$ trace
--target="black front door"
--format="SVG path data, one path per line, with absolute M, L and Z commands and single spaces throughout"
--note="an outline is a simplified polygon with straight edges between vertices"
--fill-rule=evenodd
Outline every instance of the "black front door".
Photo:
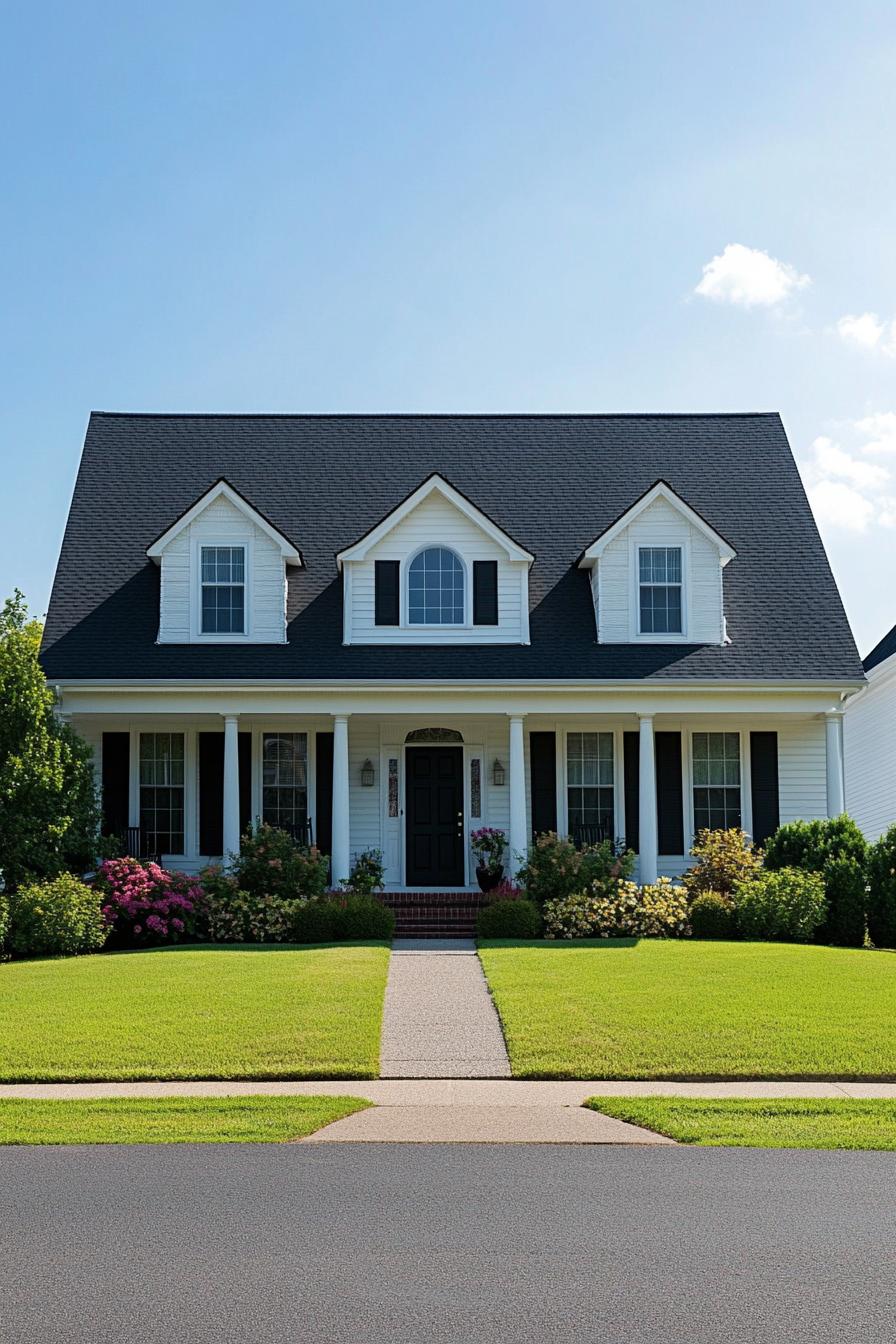
M 407 747 L 406 824 L 407 862 L 406 883 L 408 887 L 451 887 L 464 885 L 463 752 L 462 747 L 444 746 Z

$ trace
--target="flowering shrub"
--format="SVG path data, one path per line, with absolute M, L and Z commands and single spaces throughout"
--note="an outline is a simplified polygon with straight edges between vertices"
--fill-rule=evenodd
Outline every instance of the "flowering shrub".
M 703 893 L 713 891 L 728 899 L 739 882 L 749 879 L 762 868 L 762 856 L 745 833 L 736 827 L 725 830 L 699 830 L 690 853 L 698 861 L 684 876 L 683 880 L 691 900 Z
M 16 956 L 70 956 L 99 950 L 107 940 L 108 928 L 103 914 L 99 893 L 67 872 L 47 881 L 20 887 L 11 901 L 11 930 L 9 942 L 11 952 Z
M 512 880 L 505 878 L 488 892 L 488 899 L 490 903 L 498 901 L 512 901 L 521 899 L 523 895 L 522 888 Z
M 9 899 L 0 891 L 0 960 L 2 960 L 10 925 L 10 912 Z
M 689 933 L 686 889 L 661 876 L 656 883 L 641 888 L 629 880 L 619 880 L 608 893 L 600 883 L 591 889 L 546 903 L 543 910 L 547 938 L 684 937 Z
M 765 871 L 738 886 L 735 892 L 735 902 L 739 929 L 743 938 L 808 942 L 825 920 L 828 910 L 823 877 L 818 873 L 786 867 L 771 871 Z
M 507 838 L 505 832 L 499 828 L 482 827 L 471 832 L 470 839 L 472 849 L 477 858 L 479 866 L 493 872 L 501 868 L 503 863 L 503 857 L 507 847 Z
M 195 878 L 182 873 L 169 872 L 153 862 L 143 863 L 133 857 L 105 860 L 99 868 L 94 884 L 102 899 L 102 909 L 113 942 L 119 945 L 151 945 L 194 937 L 202 917 L 203 895 L 201 883 Z
M 276 897 L 254 895 L 235 886 L 224 897 L 219 894 L 208 897 L 206 911 L 208 935 L 212 942 L 259 943 L 289 941 L 293 907 L 302 906 L 304 902 L 285 902 Z
M 306 899 L 323 894 L 327 886 L 329 861 L 316 847 L 301 848 L 286 831 L 261 822 L 254 830 L 250 827 L 242 838 L 240 854 L 232 856 L 232 871 L 237 881 L 237 887 L 256 896 L 271 896 L 283 900 Z
M 340 884 L 346 891 L 359 896 L 369 896 L 383 887 L 384 873 L 381 850 L 369 849 L 357 856 L 347 879 L 341 879 Z
M 631 852 L 617 854 L 611 841 L 577 849 L 571 840 L 550 832 L 539 835 L 529 850 L 526 863 L 517 875 L 527 897 L 541 904 L 565 898 L 600 885 L 604 894 L 609 894 L 619 880 L 630 877 L 635 857 Z

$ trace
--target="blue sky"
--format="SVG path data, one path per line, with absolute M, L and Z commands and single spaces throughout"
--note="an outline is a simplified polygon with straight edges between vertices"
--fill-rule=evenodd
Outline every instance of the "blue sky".
M 4 7 L 0 78 L 4 210 L 0 214 L 0 583 L 24 589 L 36 613 L 45 608 L 89 409 L 263 411 L 780 410 L 798 455 L 862 654 L 896 621 L 896 419 L 896 175 L 896 12 L 890 4 L 462 3 L 90 4 Z

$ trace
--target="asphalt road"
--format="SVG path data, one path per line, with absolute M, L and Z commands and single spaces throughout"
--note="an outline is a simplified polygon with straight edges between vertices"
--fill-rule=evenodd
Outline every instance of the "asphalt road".
M 609 1344 L 726 1341 L 893 1343 L 896 1334 L 896 1155 L 652 1148 L 336 1145 L 332 1146 L 227 1146 L 0 1149 L 0 1337 L 4 1344 L 95 1344 L 316 1341 L 403 1344 L 407 1341 L 605 1341 Z

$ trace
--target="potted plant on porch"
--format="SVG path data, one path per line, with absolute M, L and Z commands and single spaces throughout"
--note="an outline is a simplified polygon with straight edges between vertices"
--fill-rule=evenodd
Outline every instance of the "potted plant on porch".
M 492 891 L 501 883 L 504 873 L 503 858 L 507 845 L 507 839 L 504 831 L 496 828 L 483 827 L 473 831 L 470 837 L 472 849 L 477 859 L 476 875 L 480 890 L 484 893 Z

